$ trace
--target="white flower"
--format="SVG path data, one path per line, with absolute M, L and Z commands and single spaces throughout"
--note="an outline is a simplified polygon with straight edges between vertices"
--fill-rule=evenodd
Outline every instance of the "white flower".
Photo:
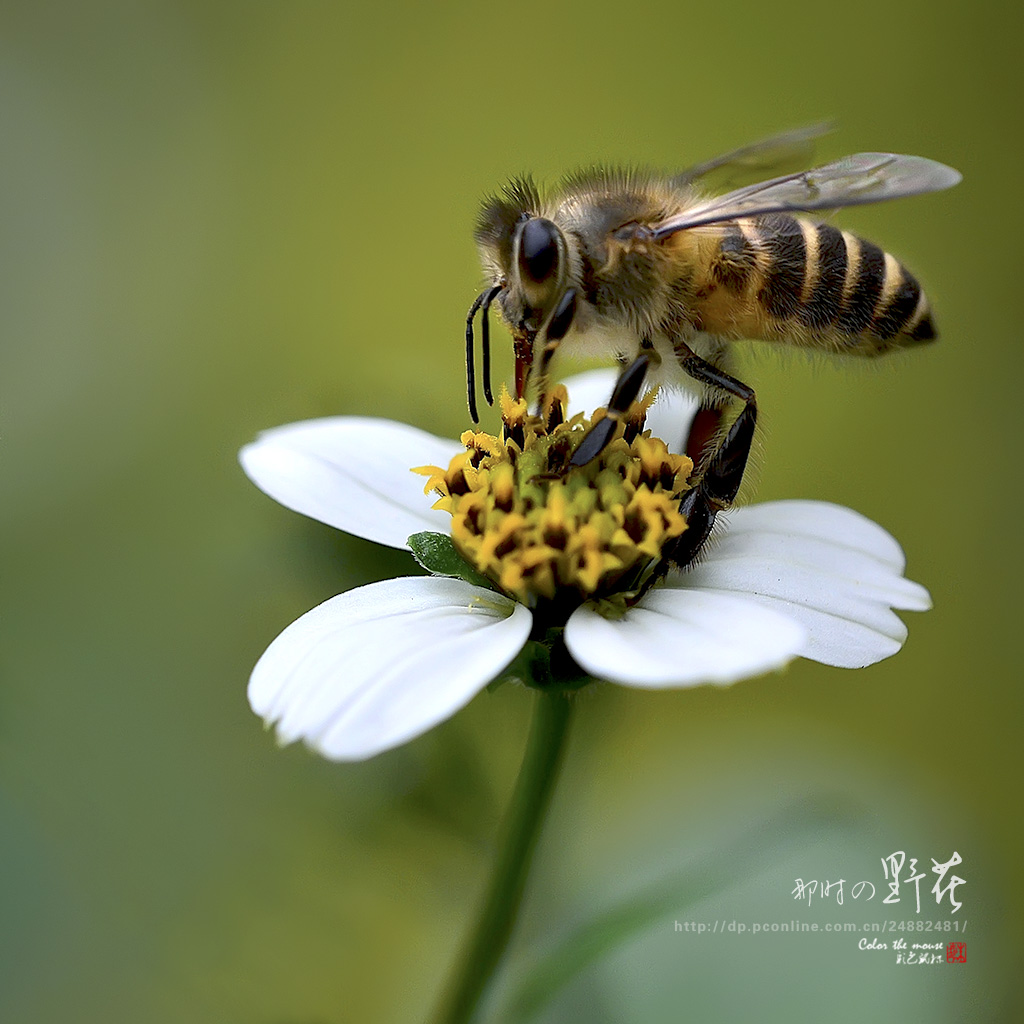
M 897 542 L 879 526 L 852 510 L 818 501 L 780 501 L 731 510 L 702 561 L 685 572 L 673 572 L 620 618 L 606 618 L 591 604 L 580 605 L 565 622 L 564 641 L 575 662 L 594 677 L 644 689 L 728 683 L 781 668 L 797 655 L 839 667 L 863 667 L 895 654 L 906 638 L 907 629 L 892 609 L 925 610 L 931 606 L 927 590 L 903 577 L 905 559 Z M 358 761 L 405 742 L 453 714 L 506 668 L 530 638 L 534 614 L 523 604 L 457 578 L 418 576 L 380 581 L 336 596 L 299 618 L 273 641 L 252 672 L 248 694 L 253 709 L 275 727 L 282 743 L 302 739 L 329 758 Z M 244 470 L 262 490 L 285 506 L 358 536 L 406 550 L 408 537 L 421 531 L 448 533 L 452 517 L 435 509 L 411 467 L 447 463 L 463 446 L 397 422 L 340 416 L 269 429 L 239 454 Z M 693 409 L 681 395 L 664 395 L 655 403 L 646 423 L 657 437 L 683 437 Z M 610 375 L 598 370 L 570 382 L 575 405 L 600 406 L 610 390 Z

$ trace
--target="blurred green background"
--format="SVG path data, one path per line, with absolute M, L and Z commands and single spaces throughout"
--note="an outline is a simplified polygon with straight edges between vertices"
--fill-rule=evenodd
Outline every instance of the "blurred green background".
M 995 1021 L 1014 1019 L 1020 799 L 1019 396 L 1019 184 L 1020 9 L 1005 9 L 997 25 L 955 2 L 857 4 L 524 3 L 514 5 L 249 3 L 3 4 L 0 10 L 0 273 L 4 569 L 0 706 L 0 1020 L 16 1022 L 402 1022 L 425 1016 L 477 898 L 526 731 L 529 695 L 507 686 L 410 745 L 360 765 L 330 765 L 300 748 L 278 749 L 245 704 L 246 675 L 269 640 L 297 615 L 344 588 L 410 570 L 409 560 L 302 519 L 261 496 L 236 467 L 236 450 L 264 426 L 331 413 L 378 414 L 451 435 L 465 428 L 462 319 L 481 282 L 470 233 L 481 194 L 527 169 L 544 181 L 587 161 L 638 162 L 673 169 L 785 128 L 835 118 L 822 160 L 865 149 L 921 153 L 957 166 L 966 179 L 954 192 L 848 211 L 838 219 L 902 256 L 931 293 L 943 340 L 875 369 L 746 351 L 743 376 L 757 387 L 764 423 L 757 498 L 816 497 L 854 506 L 890 529 L 907 549 L 909 575 L 930 587 L 936 609 L 910 618 L 910 642 L 897 658 L 857 673 L 800 662 L 781 675 L 728 688 L 646 694 L 605 686 L 586 692 L 504 984 L 507 989 L 552 942 L 614 899 L 739 842 L 744 831 L 808 795 L 859 808 L 851 823 L 797 831 L 789 849 L 771 849 L 723 892 L 665 918 L 578 978 L 541 1020 L 601 1022 L 680 1020 Z M 794 903 L 795 877 L 882 881 L 879 858 L 901 848 L 927 864 L 960 851 L 968 964 L 908 969 L 844 936 L 697 937 L 675 933 L 673 920 L 849 921 L 903 917 L 892 907 Z M 928 896 L 921 919 L 946 919 Z

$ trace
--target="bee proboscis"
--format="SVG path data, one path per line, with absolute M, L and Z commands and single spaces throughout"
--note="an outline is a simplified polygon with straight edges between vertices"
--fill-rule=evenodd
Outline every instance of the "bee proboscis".
M 495 302 L 514 339 L 516 397 L 533 390 L 546 394 L 550 361 L 561 345 L 581 355 L 614 358 L 622 368 L 604 418 L 592 427 L 569 464 L 585 465 L 609 443 L 617 423 L 648 380 L 697 390 L 706 422 L 690 436 L 698 473 L 682 504 L 690 525 L 667 557 L 683 567 L 694 558 L 709 535 L 717 514 L 735 501 L 753 440 L 757 410 L 754 390 L 730 374 L 730 342 L 741 339 L 769 341 L 868 358 L 936 337 L 928 299 L 913 275 L 894 256 L 852 233 L 793 214 L 827 210 L 943 190 L 961 180 L 955 169 L 922 157 L 884 153 L 859 153 L 808 171 L 775 177 L 716 196 L 704 193 L 699 184 L 713 172 L 751 162 L 758 154 L 796 149 L 821 130 L 813 128 L 766 140 L 669 177 L 638 170 L 593 169 L 572 174 L 544 196 L 529 178 L 515 179 L 483 204 L 475 236 L 490 284 L 476 299 L 466 320 L 467 370 L 470 412 L 476 422 L 473 322 L 482 313 L 484 397 L 490 402 L 488 308 Z M 724 410 L 738 400 L 741 409 L 721 436 Z

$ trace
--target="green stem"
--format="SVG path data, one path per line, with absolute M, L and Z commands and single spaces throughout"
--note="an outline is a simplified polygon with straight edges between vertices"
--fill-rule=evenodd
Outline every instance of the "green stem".
M 570 716 L 570 699 L 563 691 L 537 691 L 532 723 L 520 771 L 499 838 L 498 852 L 478 919 L 468 937 L 433 1019 L 434 1024 L 469 1024 L 505 950 L 513 930 L 542 823 L 558 777 Z

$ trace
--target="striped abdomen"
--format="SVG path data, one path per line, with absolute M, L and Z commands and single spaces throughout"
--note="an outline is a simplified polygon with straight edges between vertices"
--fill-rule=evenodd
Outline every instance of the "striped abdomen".
M 928 301 L 915 278 L 892 256 L 871 243 L 827 224 L 817 224 L 785 214 L 773 214 L 727 223 L 712 244 L 718 248 L 711 258 L 710 274 L 698 292 L 697 305 L 704 330 L 741 337 L 781 340 L 868 356 L 936 337 Z

